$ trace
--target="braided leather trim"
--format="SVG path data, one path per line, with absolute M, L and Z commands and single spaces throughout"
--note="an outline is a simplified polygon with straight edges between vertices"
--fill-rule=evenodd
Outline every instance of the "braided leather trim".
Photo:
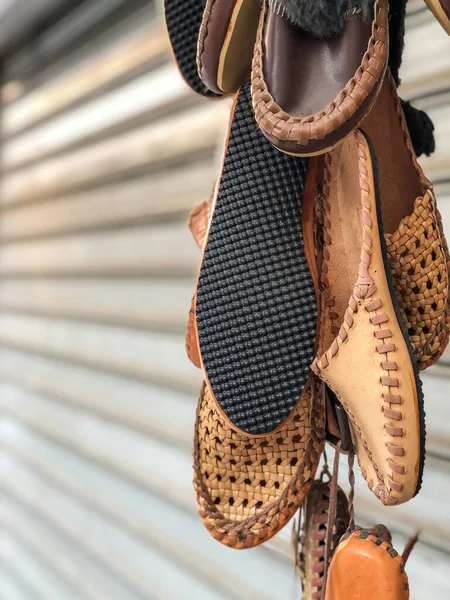
M 289 422 L 278 433 L 258 438 L 248 437 L 234 429 L 221 413 L 206 384 L 203 387 L 198 407 L 194 444 L 194 482 L 200 514 L 206 527 L 213 537 L 228 547 L 240 549 L 254 547 L 270 539 L 292 518 L 303 500 L 311 485 L 324 446 L 324 397 L 322 383 L 311 377 Z
M 398 390 L 400 384 L 396 374 L 398 366 L 395 360 L 396 346 L 389 341 L 393 334 L 389 327 L 389 316 L 382 311 L 383 301 L 378 298 L 366 303 L 365 310 L 371 315 L 370 321 L 374 328 L 374 335 L 377 340 L 376 350 L 380 356 L 380 381 L 382 388 L 383 412 L 386 419 L 385 431 L 393 439 L 385 446 L 392 457 L 387 460 L 391 471 L 387 485 L 374 459 L 369 447 L 355 418 L 348 406 L 337 390 L 333 390 L 340 399 L 376 473 L 379 480 L 377 486 L 372 485 L 371 489 L 386 505 L 394 505 L 399 502 L 390 492 L 401 492 L 404 486 L 396 480 L 400 477 L 406 475 L 405 467 L 395 462 L 395 456 L 404 456 L 404 449 L 398 440 L 406 434 L 401 426 L 403 415 L 399 407 L 404 402 Z M 372 258 L 373 240 L 372 233 L 373 223 L 370 214 L 372 209 L 371 200 L 372 193 L 368 177 L 366 144 L 358 139 L 358 165 L 360 177 L 361 204 L 363 212 L 363 242 L 358 273 L 358 278 L 349 301 L 340 330 L 327 351 L 313 363 L 312 370 L 320 376 L 322 370 L 327 368 L 348 338 L 354 323 L 354 315 L 359 309 L 359 300 L 370 300 L 378 290 L 369 272 Z M 329 166 L 333 157 L 329 152 Z M 332 241 L 328 230 L 329 242 Z
M 300 145 L 305 145 L 312 140 L 321 140 L 344 124 L 363 104 L 385 72 L 388 55 L 388 0 L 377 0 L 374 7 L 374 18 L 371 37 L 368 44 L 368 48 L 356 73 L 341 92 L 321 112 L 303 117 L 294 117 L 287 113 L 276 103 L 265 82 L 263 64 L 264 32 L 268 7 L 265 2 L 261 13 L 256 42 L 251 81 L 253 106 L 257 123 L 266 133 L 282 141 L 296 142 Z

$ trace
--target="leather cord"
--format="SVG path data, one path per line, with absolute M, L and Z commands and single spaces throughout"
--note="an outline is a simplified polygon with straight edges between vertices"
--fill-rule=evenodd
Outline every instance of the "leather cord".
M 337 511 L 338 476 L 339 468 L 339 462 L 341 442 L 339 442 L 336 447 L 333 469 L 333 472 L 330 484 L 330 499 L 328 512 L 327 531 L 325 546 L 325 556 L 324 565 L 322 595 L 320 600 L 325 600 L 326 587 L 327 583 L 327 576 L 333 548 L 332 547 Z

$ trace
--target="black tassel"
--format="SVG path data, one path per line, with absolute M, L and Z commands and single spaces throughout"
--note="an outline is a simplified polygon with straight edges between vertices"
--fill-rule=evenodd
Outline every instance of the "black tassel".
M 430 156 L 435 150 L 434 125 L 427 113 L 414 107 L 409 102 L 401 100 L 401 102 L 405 115 L 406 120 L 415 152 L 418 157 L 423 155 Z
M 370 20 L 373 15 L 373 5 L 375 0 L 269 0 L 269 4 L 274 11 L 283 16 L 302 29 L 319 38 L 325 38 L 333 36 L 343 28 L 347 15 L 355 10 L 361 13 L 366 20 Z

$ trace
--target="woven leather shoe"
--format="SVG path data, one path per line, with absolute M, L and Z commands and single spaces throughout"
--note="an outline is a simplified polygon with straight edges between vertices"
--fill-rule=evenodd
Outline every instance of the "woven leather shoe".
M 236 429 L 221 411 L 207 384 L 203 386 L 198 407 L 194 443 L 194 482 L 200 514 L 206 527 L 212 536 L 226 546 L 237 549 L 252 548 L 265 542 L 282 529 L 294 515 L 302 503 L 312 484 L 324 445 L 323 396 L 323 384 L 311 377 L 290 417 L 276 432 L 263 436 L 250 436 Z
M 205 85 L 215 93 L 235 93 L 241 85 L 249 81 L 256 33 L 261 6 L 260 0 L 207 0 L 199 35 L 197 58 L 198 72 Z
M 352 11 L 348 14 L 341 31 L 331 37 L 318 38 L 294 25 L 280 13 L 264 4 L 260 18 L 252 74 L 252 95 L 256 120 L 264 134 L 276 147 L 284 152 L 299 156 L 312 156 L 328 151 L 340 143 L 351 131 L 355 129 L 371 109 L 379 91 L 388 62 L 388 0 L 377 0 L 373 8 L 373 23 L 366 22 L 358 12 Z
M 422 395 L 417 366 L 408 333 L 404 326 L 389 269 L 381 223 L 381 207 L 372 151 L 362 132 L 356 132 L 346 139 L 339 150 L 325 156 L 322 187 L 324 210 L 324 241 L 321 280 L 321 300 L 320 347 L 326 349 L 313 364 L 313 369 L 335 394 L 344 408 L 351 423 L 356 451 L 360 464 L 369 460 L 377 475 L 377 485 L 373 490 L 383 503 L 390 505 L 407 501 L 415 495 L 420 487 L 423 469 L 425 432 Z

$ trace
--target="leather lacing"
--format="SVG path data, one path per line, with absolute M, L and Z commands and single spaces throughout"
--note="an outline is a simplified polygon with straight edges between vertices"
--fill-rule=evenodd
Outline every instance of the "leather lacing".
M 403 413 L 399 408 L 404 401 L 398 391 L 400 384 L 399 380 L 395 375 L 399 368 L 394 359 L 396 347 L 390 340 L 393 334 L 389 327 L 389 316 L 382 311 L 383 303 L 381 299 L 374 299 L 366 305 L 365 310 L 371 315 L 370 320 L 374 328 L 375 338 L 381 342 L 375 348 L 380 356 L 380 368 L 383 372 L 380 376 L 380 383 L 383 388 L 383 412 L 387 421 L 384 426 L 387 434 L 394 439 L 385 445 L 391 457 L 387 460 L 392 473 L 387 479 L 388 487 L 384 482 L 384 478 L 376 464 L 355 418 L 347 408 L 347 413 L 358 434 L 377 475 L 378 481 L 376 486 L 372 480 L 368 481 L 369 487 L 389 505 L 397 504 L 398 500 L 389 492 L 394 491 L 398 493 L 403 492 L 403 484 L 395 481 L 396 475 L 406 475 L 406 468 L 394 459 L 405 454 L 405 450 L 398 440 L 404 436 L 404 431 L 400 424 L 403 419 Z M 348 339 L 349 333 L 354 324 L 354 315 L 359 309 L 359 301 L 369 299 L 377 292 L 377 287 L 369 273 L 373 245 L 372 232 L 373 223 L 370 214 L 372 208 L 370 199 L 371 191 L 368 178 L 367 157 L 364 143 L 358 141 L 358 161 L 360 176 L 361 202 L 363 211 L 363 243 L 357 280 L 339 331 L 329 348 L 313 365 L 313 370 L 318 374 L 329 366 L 330 362 L 338 353 L 341 346 Z M 327 278 L 329 253 L 326 246 L 331 243 L 329 212 L 329 204 L 325 199 L 324 208 L 324 262 L 322 269 L 325 274 L 324 284 L 329 288 L 329 283 Z M 331 170 L 332 156 L 330 152 L 325 162 L 325 173 Z M 329 188 L 325 185 L 323 190 L 329 194 Z M 330 181 L 329 173 L 324 181 Z M 393 421 L 400 426 L 393 425 Z

